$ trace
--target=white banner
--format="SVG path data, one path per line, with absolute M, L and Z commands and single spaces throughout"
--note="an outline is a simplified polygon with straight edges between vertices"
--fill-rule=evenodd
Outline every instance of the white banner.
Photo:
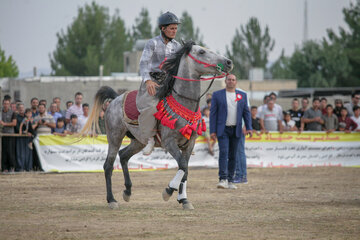
M 348 166 L 360 166 L 360 133 L 344 134 L 346 133 L 336 133 L 328 134 L 320 132 L 306 133 L 299 134 L 290 132 L 285 134 L 273 133 L 265 134 L 246 139 L 246 149 L 247 163 L 248 167 L 281 167 Z M 67 136 L 65 137 L 50 135 L 39 135 L 35 140 L 35 144 L 39 157 L 42 168 L 46 172 L 74 172 L 103 171 L 103 165 L 106 159 L 108 146 L 106 136 L 99 136 L 95 139 L 88 137 L 81 140 Z M 133 156 L 129 162 L 129 170 L 148 170 L 176 168 L 177 164 L 170 154 L 160 148 L 156 148 L 150 156 L 144 156 L 141 152 Z M 203 137 L 199 137 L 195 145 L 194 152 L 190 159 L 189 166 L 214 167 L 218 167 L 218 151 L 217 144 L 215 144 L 215 155 L 211 156 L 207 150 L 207 145 Z M 118 155 L 114 164 L 114 170 L 121 170 L 121 166 Z M 125 138 L 122 147 L 126 147 L 129 143 L 129 139 Z

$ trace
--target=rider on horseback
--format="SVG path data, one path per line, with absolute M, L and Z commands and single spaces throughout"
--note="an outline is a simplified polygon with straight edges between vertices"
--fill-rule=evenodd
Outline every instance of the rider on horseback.
M 140 62 L 140 73 L 142 78 L 142 82 L 136 98 L 136 104 L 140 114 L 138 120 L 141 133 L 143 137 L 143 143 L 147 145 L 144 150 L 144 155 L 150 155 L 155 145 L 154 137 L 157 133 L 156 126 L 156 120 L 153 115 L 157 112 L 156 106 L 159 100 L 156 96 L 155 98 L 156 90 L 165 78 L 165 73 L 161 71 L 161 65 L 167 57 L 175 53 L 182 46 L 174 39 L 177 31 L 177 26 L 180 22 L 175 14 L 170 12 L 166 12 L 159 17 L 158 22 L 158 26 L 161 31 L 160 35 L 149 40 L 145 45 Z

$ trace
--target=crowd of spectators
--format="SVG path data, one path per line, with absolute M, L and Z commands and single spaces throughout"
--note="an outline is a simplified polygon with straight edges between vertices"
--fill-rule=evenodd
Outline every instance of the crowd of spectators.
M 288 131 L 323 131 L 330 132 L 337 131 L 350 132 L 355 131 L 360 132 L 360 93 L 356 93 L 352 94 L 350 102 L 345 103 L 340 99 L 336 99 L 333 106 L 325 97 L 319 98 L 315 96 L 312 100 L 312 105 L 310 106 L 310 102 L 308 98 L 302 98 L 301 100 L 297 98 L 292 99 L 291 105 L 291 109 L 285 110 L 278 104 L 276 103 L 277 95 L 273 92 L 268 95 L 264 96 L 262 105 L 258 106 L 250 106 L 252 121 L 252 129 L 258 133 L 266 133 L 270 131 L 277 131 L 281 132 Z M 211 109 L 211 94 L 207 94 L 207 104 L 201 108 L 205 121 L 208 121 L 206 110 Z M 209 145 L 210 153 L 212 152 L 212 147 L 210 139 L 207 138 L 206 133 L 204 133 Z
M 39 99 L 35 97 L 31 99 L 29 108 L 25 108 L 25 104 L 19 100 L 13 101 L 9 95 L 5 95 L 2 102 L 3 106 L 0 122 L 0 126 L 2 129 L 2 133 L 7 135 L 2 136 L 1 171 L 6 172 L 40 170 L 40 165 L 33 143 L 34 137 L 39 134 L 52 134 L 62 136 L 79 133 L 84 126 L 89 115 L 89 110 L 90 106 L 86 103 L 82 104 L 83 95 L 80 91 L 75 94 L 75 101 L 66 101 L 66 109 L 61 109 L 61 97 L 55 97 L 49 105 L 45 99 Z M 100 130 L 99 134 L 106 134 L 104 118 L 104 112 L 100 112 L 99 123 Z

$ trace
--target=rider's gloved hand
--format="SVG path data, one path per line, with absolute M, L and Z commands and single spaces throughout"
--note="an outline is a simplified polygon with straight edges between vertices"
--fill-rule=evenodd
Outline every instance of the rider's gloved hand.
M 155 82 L 151 80 L 148 80 L 144 83 L 146 83 L 146 88 L 150 96 L 154 96 L 156 92 L 156 88 L 160 86 Z

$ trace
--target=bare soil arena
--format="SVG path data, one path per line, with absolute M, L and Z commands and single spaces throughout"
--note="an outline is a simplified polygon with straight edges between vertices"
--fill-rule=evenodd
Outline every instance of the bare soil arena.
M 123 177 L 121 172 L 113 172 L 113 190 L 120 205 L 120 209 L 112 210 L 107 207 L 105 192 L 105 179 L 103 173 L 44 174 L 40 173 L 29 173 L 9 175 L 0 175 L 0 239 L 218 239 L 360 239 L 360 168 L 323 167 L 325 168 L 260 169 L 248 169 L 249 185 L 239 185 L 237 190 L 216 189 L 217 177 L 217 169 L 189 169 L 188 197 L 195 207 L 195 211 L 183 211 L 173 195 L 169 202 L 162 201 L 161 193 L 175 173 L 176 169 L 170 170 L 142 172 L 132 172 L 133 192 L 129 203 L 122 201 Z

